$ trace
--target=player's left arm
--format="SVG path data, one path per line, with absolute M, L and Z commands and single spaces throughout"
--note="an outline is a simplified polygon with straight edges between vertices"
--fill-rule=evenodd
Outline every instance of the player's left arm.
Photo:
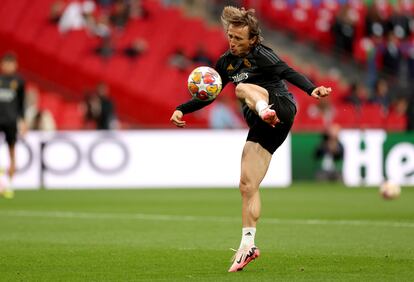
M 327 96 L 331 93 L 332 89 L 330 87 L 320 86 L 315 86 L 307 77 L 288 66 L 285 62 L 281 60 L 276 56 L 275 56 L 278 60 L 274 63 L 272 69 L 280 78 L 284 79 L 294 85 L 298 87 L 304 91 L 309 95 L 315 98 L 319 99 Z
M 320 87 L 316 87 L 311 93 L 311 96 L 318 99 L 328 96 L 332 91 L 331 87 L 318 86 Z

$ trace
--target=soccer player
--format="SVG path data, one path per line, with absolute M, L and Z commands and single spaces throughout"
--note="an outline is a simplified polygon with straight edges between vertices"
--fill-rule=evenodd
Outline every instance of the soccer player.
M 262 44 L 261 32 L 254 10 L 228 6 L 223 9 L 221 18 L 227 37 L 230 49 L 220 57 L 215 68 L 221 76 L 223 83 L 223 88 L 229 81 L 236 85 L 235 94 L 242 102 L 242 109 L 249 130 L 242 154 L 241 165 L 241 174 L 239 186 L 242 199 L 242 235 L 241 242 L 229 271 L 234 272 L 242 270 L 248 263 L 258 257 L 260 253 L 254 242 L 256 230 L 256 225 L 260 216 L 261 206 L 259 191 L 259 187 L 267 171 L 273 154 L 286 138 L 292 126 L 297 109 L 293 95 L 289 91 L 283 80 L 287 80 L 301 89 L 311 96 L 318 99 L 330 95 L 331 88 L 321 86 L 317 87 L 305 77 L 291 68 L 275 54 L 273 50 Z M 192 99 L 177 107 L 170 119 L 172 123 L 179 127 L 184 127 L 187 123 L 182 119 L 183 115 L 199 110 L 213 101 L 208 102 Z
M 24 120 L 24 81 L 17 73 L 18 66 L 16 57 L 12 54 L 6 54 L 1 58 L 0 91 L 0 132 L 4 133 L 5 139 L 8 146 L 8 149 L 10 164 L 7 174 L 4 178 L 5 180 L 5 190 L 2 195 L 6 198 L 13 198 L 14 194 L 12 187 L 12 181 L 16 170 L 15 149 L 15 145 L 17 140 L 18 126 L 22 134 L 24 134 L 26 130 L 26 126 Z

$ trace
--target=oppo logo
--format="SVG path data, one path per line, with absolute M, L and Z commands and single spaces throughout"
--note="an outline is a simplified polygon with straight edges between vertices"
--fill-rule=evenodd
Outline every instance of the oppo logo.
M 89 145 L 81 144 L 82 141 L 78 139 L 76 141 L 66 134 L 57 134 L 49 139 L 43 140 L 39 143 L 30 143 L 23 139 L 19 139 L 16 145 L 16 150 L 18 155 L 17 168 L 17 174 L 22 174 L 29 170 L 34 162 L 40 160 L 41 169 L 42 173 L 49 173 L 57 175 L 68 175 L 85 166 L 97 173 L 105 175 L 112 174 L 116 174 L 124 170 L 130 160 L 130 155 L 127 146 L 118 138 L 114 135 L 110 134 L 104 134 L 93 139 L 92 142 L 88 140 Z M 4 141 L 0 141 L 0 146 L 5 145 Z M 38 148 L 34 148 L 34 144 L 40 144 Z M 4 168 L 4 163 L 0 165 Z

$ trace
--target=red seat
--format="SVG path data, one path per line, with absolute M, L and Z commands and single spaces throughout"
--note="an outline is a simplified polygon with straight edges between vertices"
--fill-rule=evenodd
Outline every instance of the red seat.
M 359 113 L 353 105 L 345 104 L 338 104 L 340 105 L 336 105 L 336 113 L 333 122 L 338 124 L 342 126 L 340 127 L 347 128 L 357 128 L 359 127 L 358 120 Z
M 383 128 L 385 125 L 385 114 L 381 106 L 376 104 L 371 104 L 373 105 L 364 105 L 362 109 L 360 110 L 359 119 L 359 124 L 361 128 Z
M 57 128 L 62 130 L 71 130 L 82 129 L 83 127 L 84 122 L 83 113 L 80 108 L 80 105 L 76 103 L 70 102 L 69 103 L 65 103 L 62 107 L 61 111 L 56 117 Z
M 394 131 L 402 131 L 406 129 L 407 121 L 407 117 L 404 115 L 397 113 L 391 111 L 385 120 L 385 127 L 387 130 Z

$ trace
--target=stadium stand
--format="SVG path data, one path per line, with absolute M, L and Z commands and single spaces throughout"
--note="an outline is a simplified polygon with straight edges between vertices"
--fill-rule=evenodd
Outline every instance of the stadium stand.
M 12 50 L 18 55 L 21 68 L 71 90 L 70 100 L 79 103 L 84 99 L 85 90 L 92 87 L 101 81 L 105 81 L 111 89 L 119 118 L 126 120 L 141 128 L 169 127 L 169 117 L 175 106 L 188 98 L 186 87 L 187 72 L 180 71 L 168 65 L 168 57 L 180 47 L 189 58 L 195 53 L 201 37 L 205 44 L 207 53 L 214 61 L 226 48 L 226 41 L 220 26 L 210 26 L 201 18 L 188 17 L 177 7 L 164 7 L 159 1 L 153 0 L 141 1 L 148 14 L 145 18 L 131 18 L 123 29 L 113 29 L 110 45 L 111 51 L 109 57 L 101 58 L 94 50 L 101 45 L 102 39 L 87 30 L 70 31 L 63 34 L 59 32 L 57 25 L 49 20 L 49 12 L 55 0 L 19 1 L 3 0 L 0 9 L 0 41 L 7 44 L 0 44 L 0 53 Z M 334 42 L 331 27 L 343 1 L 302 1 L 260 0 L 262 16 L 275 26 L 295 33 L 303 40 L 312 40 L 325 43 L 323 50 L 329 50 Z M 370 114 L 354 115 L 350 107 L 342 100 L 348 93 L 349 84 L 344 86 L 339 78 L 321 74 L 314 70 L 318 84 L 331 85 L 335 90 L 332 100 L 336 113 L 334 120 L 345 127 L 384 127 L 394 130 L 403 130 L 405 121 L 403 116 L 391 113 L 381 124 L 371 116 L 380 113 L 370 110 Z M 59 128 L 71 129 L 81 126 L 78 116 L 71 120 L 71 112 L 77 109 L 73 104 L 63 105 L 57 102 L 59 95 L 47 90 L 43 95 L 42 103 L 57 115 L 56 120 Z M 309 115 L 308 108 L 314 106 L 318 103 L 292 87 L 292 91 L 296 94 L 300 110 L 297 118 L 301 121 L 295 124 L 295 130 L 320 130 L 325 123 Z M 138 38 L 145 40 L 148 46 L 147 50 L 136 59 L 132 60 L 119 52 Z M 189 115 L 187 119 L 193 127 L 207 127 L 206 115 Z M 104 12 L 99 5 L 93 14 L 97 18 Z M 301 66 L 294 65 L 293 60 L 288 57 L 284 59 L 294 67 L 301 70 Z M 354 6 L 363 13 L 365 6 Z M 364 55 L 360 54 L 361 61 Z
M 349 61 L 354 61 L 359 73 L 364 73 L 359 79 L 365 83 L 370 95 L 368 105 L 362 107 L 355 121 L 350 117 L 335 117 L 336 121 L 341 123 L 345 127 L 376 128 L 381 127 L 390 130 L 403 130 L 406 119 L 403 113 L 396 111 L 394 105 L 402 98 L 407 99 L 412 95 L 413 67 L 414 33 L 412 28 L 414 21 L 414 5 L 412 1 L 400 0 L 393 1 L 333 0 L 271 0 L 255 1 L 245 0 L 243 4 L 258 9 L 270 28 L 286 34 L 296 40 L 297 44 L 310 44 L 316 50 L 336 58 L 340 64 Z M 390 94 L 392 102 L 389 111 L 384 114 L 375 105 L 371 105 L 373 101 L 376 82 L 384 78 L 388 79 L 391 89 Z M 344 109 L 349 108 L 343 99 L 351 94 L 353 81 L 347 81 L 348 90 L 338 87 L 340 83 L 338 79 L 327 79 L 323 77 L 318 80 L 319 84 L 331 85 L 335 91 L 332 97 L 335 108 Z M 308 121 L 305 117 L 301 117 L 302 124 Z M 298 114 L 303 115 L 306 110 Z M 397 55 L 393 54 L 396 49 Z

